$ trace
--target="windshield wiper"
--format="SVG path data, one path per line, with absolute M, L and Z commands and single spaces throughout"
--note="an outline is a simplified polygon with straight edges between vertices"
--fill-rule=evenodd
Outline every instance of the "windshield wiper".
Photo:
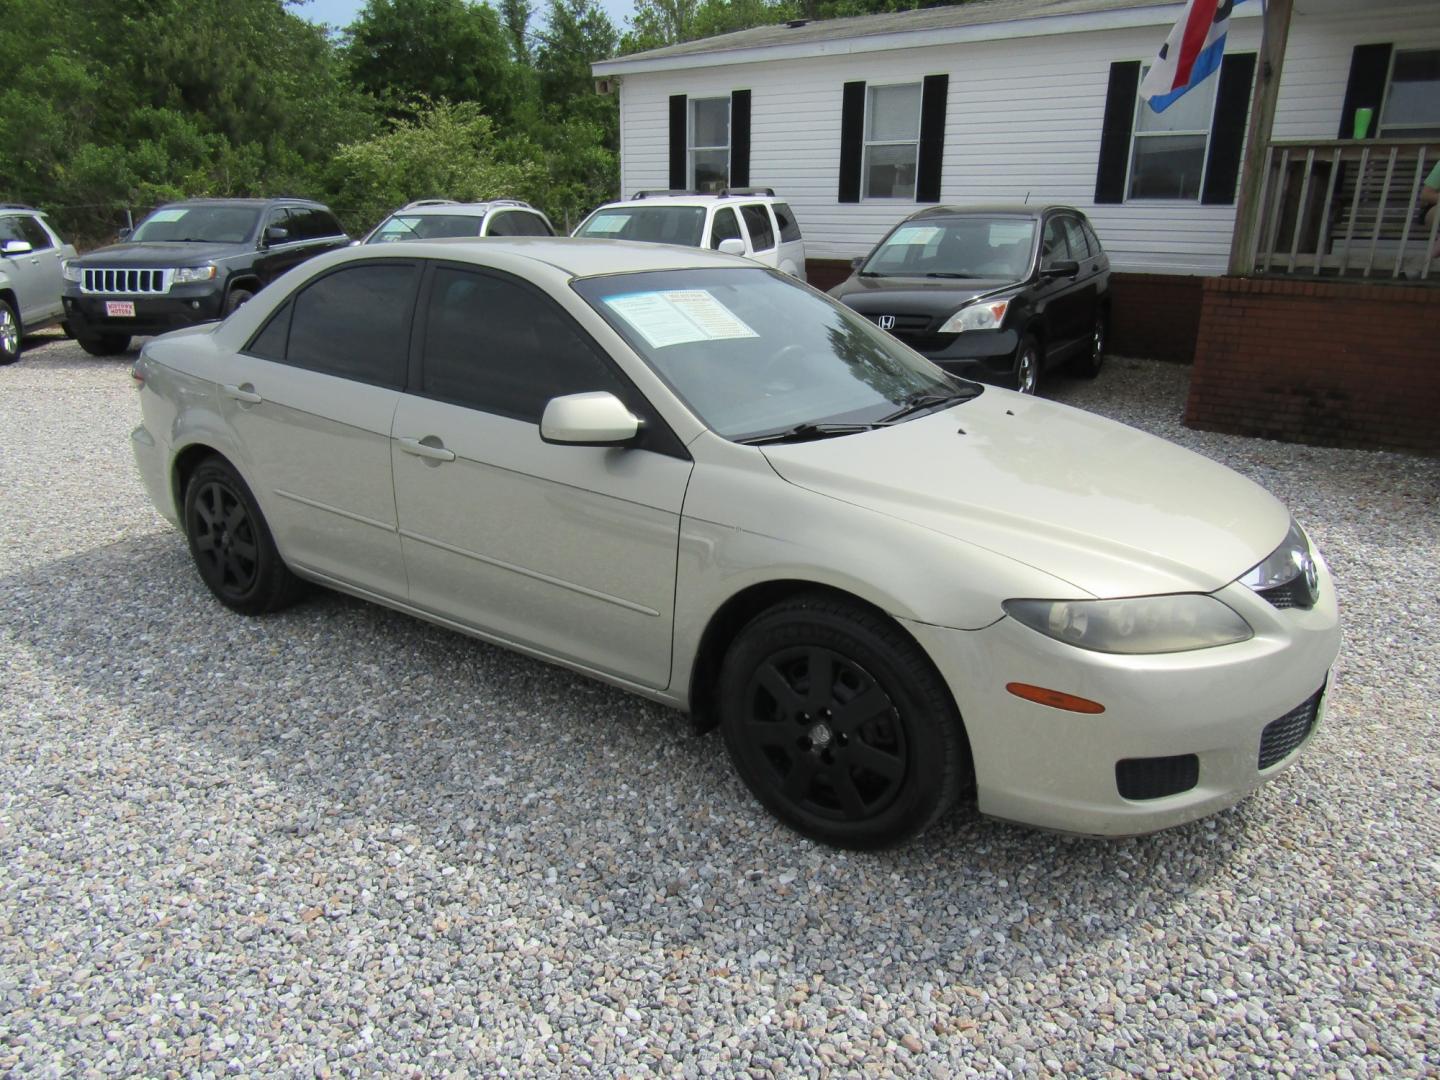
M 927 411 L 938 406 L 953 404 L 972 399 L 982 392 L 983 388 L 977 384 L 966 383 L 948 390 L 932 390 L 918 391 L 905 399 L 900 408 L 875 422 L 882 425 L 890 424 L 920 412 Z
M 962 273 L 931 271 L 924 275 L 929 278 L 964 279 L 970 279 L 975 277 L 975 275 Z
M 861 277 L 883 277 L 888 275 L 873 271 L 861 270 L 857 275 Z
M 759 434 L 735 440 L 742 445 L 755 445 L 773 443 L 810 441 L 868 431 L 880 426 L 880 423 L 814 423 L 806 422 L 787 429 Z

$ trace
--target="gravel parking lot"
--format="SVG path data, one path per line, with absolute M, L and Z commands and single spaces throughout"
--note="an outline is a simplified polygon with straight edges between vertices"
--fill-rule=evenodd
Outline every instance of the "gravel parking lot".
M 717 736 L 693 737 L 680 716 L 607 687 L 372 606 L 324 592 L 280 616 L 251 621 L 225 612 L 199 584 L 181 538 L 152 511 L 132 467 L 127 436 L 138 415 L 126 357 L 98 361 L 51 333 L 0 378 L 0 1075 L 738 1076 L 1248 1073 L 1355 1076 L 1440 1073 L 1440 774 L 1434 749 L 1440 698 L 1440 460 L 1301 447 L 1189 431 L 1179 425 L 1187 368 L 1113 358 L 1094 384 L 1055 380 L 1051 395 L 1178 440 L 1255 478 L 1289 504 L 1329 558 L 1339 583 L 1347 633 L 1328 723 L 1298 766 L 1235 810 L 1155 837 L 1108 843 L 1062 839 L 958 812 L 908 849 L 861 857 L 812 846 L 771 821 L 735 780 Z

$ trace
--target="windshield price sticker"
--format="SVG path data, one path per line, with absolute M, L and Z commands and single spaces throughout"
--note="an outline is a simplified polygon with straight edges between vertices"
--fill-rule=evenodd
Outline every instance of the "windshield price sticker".
M 1033 224 L 1027 220 L 1017 222 L 991 222 L 989 232 L 989 245 L 994 246 L 1001 246 L 1021 242 L 1028 243 L 1033 235 Z
M 156 211 L 148 220 L 151 222 L 176 222 L 180 220 L 188 213 L 188 209 L 168 209 Z
M 605 303 L 625 320 L 654 348 L 693 342 L 755 338 L 758 334 L 705 289 L 636 293 L 606 298 Z
M 894 245 L 927 245 L 934 241 L 941 233 L 941 228 L 936 226 L 907 226 L 899 229 L 894 233 L 887 243 Z
M 599 216 L 593 220 L 586 229 L 586 234 L 608 234 L 622 231 L 630 219 L 630 215 L 620 214 Z

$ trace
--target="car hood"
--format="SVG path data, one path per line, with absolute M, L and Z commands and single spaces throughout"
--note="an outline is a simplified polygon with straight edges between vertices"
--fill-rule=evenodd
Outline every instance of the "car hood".
M 1288 529 L 1289 513 L 1271 494 L 1233 471 L 1171 443 L 1077 409 L 992 388 L 967 403 L 888 428 L 815 442 L 763 446 L 763 452 L 777 473 L 791 484 L 921 526 L 1015 559 L 1099 597 L 1214 590 L 1234 580 L 1280 545 Z
M 150 243 L 125 243 L 112 245 L 89 252 L 78 260 L 81 266 L 100 267 L 163 267 L 196 265 L 206 262 L 232 257 L 238 253 L 253 250 L 248 245 L 180 242 L 154 242 Z
M 902 314 L 948 317 L 966 303 L 980 296 L 1018 287 L 1020 283 L 1009 279 L 948 279 L 896 278 L 864 278 L 853 276 L 831 290 L 830 295 L 863 315 Z

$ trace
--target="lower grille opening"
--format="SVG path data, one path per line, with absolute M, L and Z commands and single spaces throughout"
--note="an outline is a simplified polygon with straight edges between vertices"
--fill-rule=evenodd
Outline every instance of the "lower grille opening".
M 1258 759 L 1258 769 L 1264 770 L 1282 761 L 1296 750 L 1310 734 L 1314 726 L 1323 692 L 1323 687 L 1304 702 L 1269 724 L 1263 730 Z
M 1132 800 L 1144 800 L 1160 798 L 1184 792 L 1196 786 L 1199 775 L 1199 760 L 1196 754 L 1162 757 L 1125 759 L 1116 763 L 1116 782 L 1120 796 Z

